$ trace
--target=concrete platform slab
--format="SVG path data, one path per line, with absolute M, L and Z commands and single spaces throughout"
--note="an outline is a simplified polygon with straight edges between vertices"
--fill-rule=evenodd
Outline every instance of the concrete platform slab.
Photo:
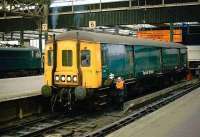
M 24 77 L 16 78 L 0 79 L 0 102 L 6 102 L 4 101 L 14 100 L 16 99 L 29 97 L 34 96 L 41 95 L 41 88 L 43 84 L 43 76 L 32 76 L 30 77 Z
M 136 121 L 116 131 L 109 135 L 106 136 L 109 137 L 200 137 L 200 88 L 199 88 L 184 96 L 162 108 Z

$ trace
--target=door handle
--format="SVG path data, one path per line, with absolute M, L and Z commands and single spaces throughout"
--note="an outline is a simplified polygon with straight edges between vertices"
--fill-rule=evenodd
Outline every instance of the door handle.
M 102 71 L 96 71 L 96 73 L 100 73 Z

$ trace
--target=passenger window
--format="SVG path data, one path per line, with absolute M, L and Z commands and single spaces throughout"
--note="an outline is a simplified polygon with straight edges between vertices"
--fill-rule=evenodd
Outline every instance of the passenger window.
M 52 66 L 53 62 L 53 51 L 52 50 L 48 50 L 48 66 Z
M 82 67 L 86 67 L 90 66 L 90 55 L 91 57 L 90 52 L 89 50 L 82 50 L 81 53 L 81 65 Z
M 41 55 L 39 51 L 35 51 L 35 58 L 41 58 Z
M 101 57 L 103 67 L 105 64 L 105 53 L 104 52 L 106 51 L 102 50 L 101 51 Z
M 62 53 L 62 66 L 72 66 L 72 50 L 63 50 Z
M 106 63 L 107 59 L 107 56 L 108 52 L 107 48 L 103 45 L 102 47 L 101 54 L 102 66 L 105 66 L 107 62 Z

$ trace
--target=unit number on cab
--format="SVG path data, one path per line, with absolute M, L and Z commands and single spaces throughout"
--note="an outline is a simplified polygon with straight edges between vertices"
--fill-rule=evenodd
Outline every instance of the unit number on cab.
M 154 73 L 154 71 L 152 70 L 144 70 L 146 71 L 142 71 L 143 75 L 149 75 Z

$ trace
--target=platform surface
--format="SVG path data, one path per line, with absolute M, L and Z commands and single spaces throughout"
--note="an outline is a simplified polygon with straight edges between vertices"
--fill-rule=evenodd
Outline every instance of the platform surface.
M 156 111 L 130 124 L 114 132 L 107 136 L 108 137 L 200 137 L 200 88 L 199 88 L 186 95 Z
M 0 79 L 0 102 L 4 102 L 6 101 L 18 99 L 23 98 L 40 95 L 41 93 L 41 88 L 43 84 L 43 76 L 33 76 L 29 77 L 22 77 L 16 78 Z

